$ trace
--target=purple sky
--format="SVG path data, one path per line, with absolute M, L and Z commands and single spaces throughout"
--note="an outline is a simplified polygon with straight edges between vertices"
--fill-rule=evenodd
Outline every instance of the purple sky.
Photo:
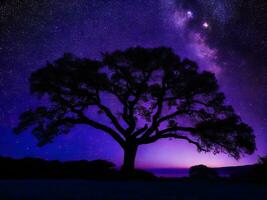
M 198 153 L 194 147 L 182 141 L 166 139 L 153 144 L 143 146 L 139 149 L 136 162 L 138 167 L 186 167 L 197 164 L 205 164 L 211 166 L 243 165 L 256 162 L 259 155 L 267 155 L 267 68 L 266 64 L 267 32 L 266 20 L 267 7 L 263 0 L 254 0 L 250 1 L 240 0 L 131 0 L 78 0 L 74 1 L 66 0 L 57 1 L 49 0 L 10 0 L 1 2 L 0 11 L 0 155 L 16 157 L 41 157 L 47 159 L 74 160 L 83 159 L 107 159 L 120 165 L 122 161 L 122 150 L 110 137 L 101 132 L 89 127 L 78 127 L 72 130 L 69 135 L 57 138 L 54 143 L 41 148 L 36 146 L 36 139 L 27 132 L 19 136 L 12 135 L 12 129 L 17 123 L 18 114 L 28 108 L 38 105 L 38 101 L 29 94 L 28 78 L 33 71 L 45 65 L 46 61 L 52 61 L 67 52 L 71 52 L 81 57 L 98 57 L 100 52 L 126 48 L 137 45 L 147 47 L 170 46 L 182 57 L 187 57 L 198 62 L 201 69 L 209 70 L 215 73 L 218 79 L 222 90 L 226 95 L 228 103 L 233 105 L 237 113 L 241 115 L 242 119 L 254 128 L 257 139 L 257 150 L 255 154 L 241 159 L 237 161 L 223 154 L 218 155 Z

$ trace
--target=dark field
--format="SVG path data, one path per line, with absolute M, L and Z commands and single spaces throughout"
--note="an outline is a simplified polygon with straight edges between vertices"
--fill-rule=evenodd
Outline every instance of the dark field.
M 236 200 L 240 199 L 244 200 L 248 199 L 261 200 L 266 200 L 267 196 L 267 185 L 243 183 L 231 183 L 193 182 L 171 181 L 82 181 L 78 180 L 56 181 L 49 181 L 51 180 L 41 181 L 28 180 L 22 181 L 0 181 L 0 200 L 17 199 L 24 200 L 36 199 L 40 200 L 45 199 L 62 199 L 69 200 L 88 199 L 92 200 L 97 199 L 105 200 L 112 199 L 121 200 L 119 199 L 136 200 L 148 199 L 159 200 L 174 200 L 178 199 L 185 200 L 210 200 L 214 199 L 219 200 Z

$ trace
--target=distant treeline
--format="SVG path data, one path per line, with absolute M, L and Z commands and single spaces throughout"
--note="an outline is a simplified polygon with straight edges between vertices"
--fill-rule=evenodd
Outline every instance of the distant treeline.
M 84 161 L 86 160 L 78 161 L 65 162 L 55 161 L 47 161 L 42 159 L 32 158 L 15 159 L 3 157 L 0 157 L 0 179 L 115 179 L 132 178 L 151 179 L 156 177 L 152 174 L 141 170 L 136 170 L 131 174 L 124 174 L 115 168 L 115 165 L 112 163 L 104 160 Z
M 156 179 L 156 176 L 149 172 L 141 170 L 135 170 L 126 174 L 117 169 L 113 163 L 108 161 L 103 160 L 85 161 L 87 160 L 62 162 L 58 161 L 51 161 L 35 158 L 14 159 L 5 157 L 0 157 L 0 179 L 94 179 L 98 180 L 137 179 L 149 180 Z M 260 160 L 258 164 L 252 165 L 232 167 L 214 168 L 209 168 L 203 165 L 194 166 L 189 169 L 189 179 L 216 180 L 227 179 L 231 181 L 240 181 L 267 182 L 267 158 L 265 157 Z M 228 174 L 228 177 L 220 177 L 220 174 Z M 177 173 L 178 175 L 178 168 Z

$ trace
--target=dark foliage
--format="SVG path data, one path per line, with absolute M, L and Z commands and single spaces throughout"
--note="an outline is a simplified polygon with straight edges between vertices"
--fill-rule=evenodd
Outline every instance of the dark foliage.
M 135 170 L 129 174 L 125 174 L 122 172 L 115 169 L 115 165 L 112 163 L 104 160 L 84 161 L 85 160 L 77 161 L 66 162 L 54 161 L 48 161 L 40 159 L 34 158 L 15 159 L 4 157 L 0 157 L 0 179 L 83 179 L 106 180 L 119 180 L 130 179 L 147 180 L 151 180 L 156 178 L 153 174 L 142 170 Z
M 215 179 L 219 177 L 219 176 L 215 169 L 210 168 L 204 165 L 199 165 L 195 166 L 192 166 L 189 170 L 189 174 L 190 178 L 199 179 Z
M 263 157 L 261 157 L 260 156 L 259 161 L 257 164 L 253 165 L 247 167 L 246 170 L 236 171 L 231 174 L 231 178 L 234 180 L 249 181 L 259 182 L 263 183 L 267 183 L 267 156 Z
M 267 156 L 263 157 L 261 157 L 260 156 L 259 161 L 258 165 L 256 165 L 255 169 L 252 174 L 252 177 L 256 178 L 259 181 L 267 183 Z
M 151 143 L 164 138 L 172 138 L 184 140 L 196 146 L 199 151 L 219 153 L 224 152 L 237 159 L 244 154 L 252 154 L 255 149 L 255 137 L 251 128 L 247 124 L 243 123 L 240 117 L 236 115 L 232 107 L 224 103 L 225 97 L 220 91 L 214 74 L 206 71 L 199 71 L 197 64 L 187 59 L 182 60 L 169 48 L 145 48 L 138 47 L 116 52 L 111 53 L 104 53 L 102 60 L 98 61 L 78 58 L 70 54 L 66 54 L 61 58 L 32 73 L 30 80 L 31 92 L 41 97 L 49 98 L 51 104 L 27 111 L 20 116 L 20 123 L 15 129 L 16 134 L 22 132 L 28 128 L 32 127 L 32 134 L 37 137 L 40 146 L 53 141 L 54 137 L 68 133 L 73 126 L 80 124 L 86 124 L 107 133 L 119 143 L 125 152 L 123 168 L 128 171 L 133 169 L 137 149 L 139 145 Z M 95 120 L 87 114 L 98 108 L 98 113 L 109 119 L 110 124 Z M 104 97 L 117 100 L 117 106 L 112 106 L 106 103 Z
M 0 179 L 106 179 L 118 177 L 118 172 L 114 169 L 115 165 L 110 162 L 102 160 L 86 161 L 60 162 L 58 161 L 48 161 L 40 159 L 32 158 L 27 158 L 16 160 L 10 158 L 0 157 Z

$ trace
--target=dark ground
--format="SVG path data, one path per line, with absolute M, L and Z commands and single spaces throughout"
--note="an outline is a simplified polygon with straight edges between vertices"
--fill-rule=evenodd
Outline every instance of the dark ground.
M 267 185 L 247 183 L 206 182 L 174 181 L 98 181 L 65 180 L 17 180 L 19 181 L 10 180 L 6 181 L 0 180 L 0 200 L 7 200 L 11 199 L 28 200 L 34 199 L 43 200 L 60 199 L 69 200 L 88 199 L 92 200 L 96 199 L 107 200 L 111 199 L 122 200 L 140 200 L 144 199 L 161 200 L 209 200 L 213 199 L 220 200 L 247 200 L 251 199 L 256 200 L 267 200 Z

